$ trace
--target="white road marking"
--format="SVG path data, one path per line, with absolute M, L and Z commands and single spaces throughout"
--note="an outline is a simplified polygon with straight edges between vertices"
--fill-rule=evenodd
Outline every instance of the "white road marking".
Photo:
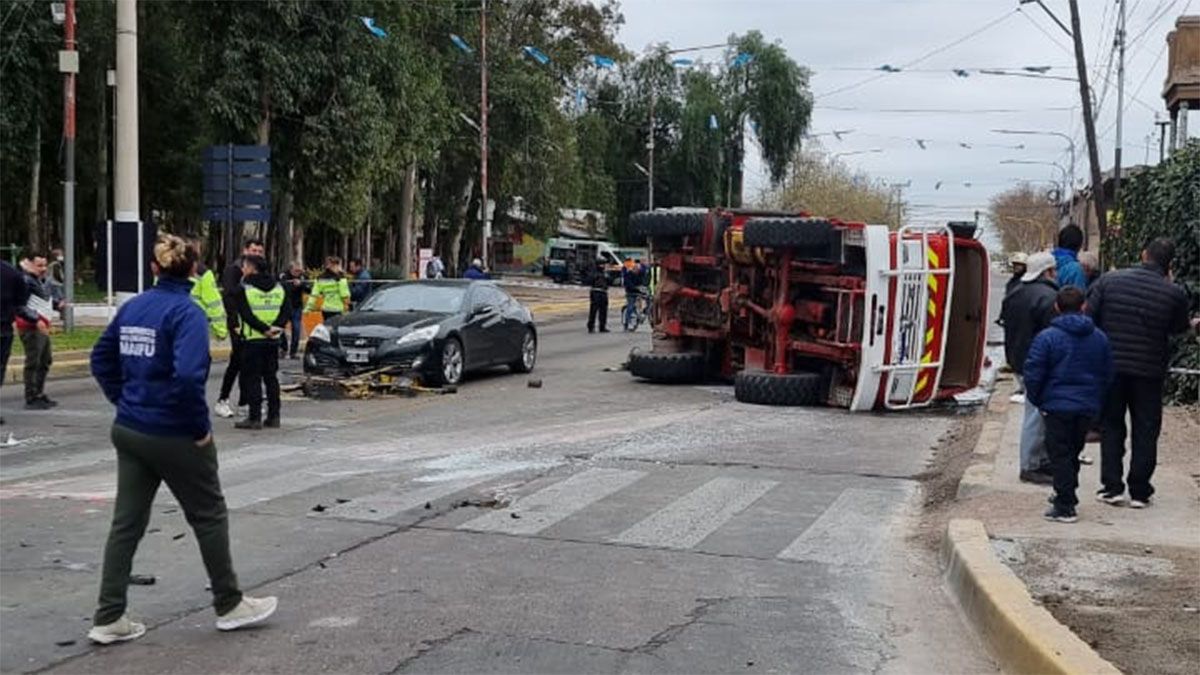
M 740 512 L 747 508 L 777 485 L 775 481 L 738 479 L 721 477 L 708 482 L 626 530 L 615 538 L 613 542 L 677 549 L 688 549 L 698 544 Z
M 892 519 L 889 515 L 903 498 L 900 492 L 851 488 L 843 491 L 807 529 L 776 557 L 783 559 L 815 562 L 838 566 L 860 566 L 872 564 L 882 546 Z
M 641 471 L 592 468 L 543 489 L 515 502 L 510 508 L 486 514 L 459 526 L 459 529 L 494 532 L 521 535 L 535 534 L 561 521 L 575 513 L 637 481 L 646 474 Z
M 322 513 L 309 514 L 315 517 L 350 519 L 373 521 L 382 521 L 464 490 L 487 480 L 490 476 L 476 481 L 458 481 L 433 484 L 426 487 L 400 492 L 392 491 L 370 494 L 354 498 L 343 504 L 336 505 Z

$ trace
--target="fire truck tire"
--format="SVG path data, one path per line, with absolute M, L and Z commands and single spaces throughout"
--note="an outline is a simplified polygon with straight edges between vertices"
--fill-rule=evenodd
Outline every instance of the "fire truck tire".
M 703 211 L 689 212 L 664 212 L 652 211 L 635 213 L 630 216 L 630 232 L 634 237 L 669 238 L 700 235 L 704 232 L 707 214 Z
M 635 377 L 657 383 L 678 384 L 698 383 L 704 381 L 706 372 L 706 357 L 704 353 L 691 352 L 669 353 L 646 353 L 635 351 L 630 354 L 628 367 L 631 374 Z
M 825 384 L 824 380 L 819 373 L 801 372 L 786 374 L 779 374 L 757 371 L 742 371 L 735 374 L 735 397 L 739 402 L 762 405 L 785 406 L 811 406 L 824 403 Z
M 831 251 L 836 240 L 836 235 L 832 224 L 828 220 L 817 218 L 753 218 L 746 222 L 744 234 L 745 246 L 777 249 L 784 248 L 799 249 L 803 254 L 814 253 L 822 258 Z

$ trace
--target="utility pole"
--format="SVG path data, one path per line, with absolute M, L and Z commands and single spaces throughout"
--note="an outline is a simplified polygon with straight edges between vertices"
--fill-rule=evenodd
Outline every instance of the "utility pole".
M 1117 30 L 1118 64 L 1117 104 L 1116 113 L 1116 133 L 1114 157 L 1114 208 L 1119 208 L 1121 179 L 1123 140 L 1123 121 L 1126 37 L 1126 0 L 1118 0 L 1119 8 L 1119 22 Z
M 65 49 L 59 56 L 60 69 L 64 74 L 64 110 L 63 129 L 65 170 L 64 183 L 64 232 L 65 274 L 64 278 L 66 307 L 63 312 L 65 328 L 68 332 L 74 330 L 75 266 L 75 196 L 76 80 L 79 69 L 78 52 L 76 48 L 76 31 L 75 0 L 66 0 L 64 21 Z
M 647 173 L 648 181 L 648 211 L 654 211 L 654 164 L 655 158 L 654 154 L 655 148 L 655 115 L 656 93 L 653 84 L 651 84 L 649 115 L 649 128 L 647 148 L 648 150 L 648 169 Z
M 480 20 L 481 34 L 480 38 L 481 74 L 480 150 L 481 154 L 480 171 L 481 203 L 481 258 L 485 268 L 490 268 L 488 252 L 491 233 L 491 222 L 489 218 L 488 189 L 488 74 L 487 51 L 487 0 L 481 0 L 481 9 Z
M 1165 158 L 1165 149 L 1166 133 L 1168 128 L 1171 124 L 1170 120 L 1162 121 L 1156 119 L 1154 124 L 1159 127 L 1160 132 L 1159 157 L 1160 164 Z
M 1107 224 L 1102 176 L 1096 137 L 1095 125 L 1090 94 L 1078 4 L 1078 0 L 1069 0 L 1072 34 L 1076 61 L 1077 75 L 1080 91 L 1083 119 L 1088 148 L 1092 185 L 1092 196 L 1096 214 L 1099 237 L 1103 242 L 1107 233 Z

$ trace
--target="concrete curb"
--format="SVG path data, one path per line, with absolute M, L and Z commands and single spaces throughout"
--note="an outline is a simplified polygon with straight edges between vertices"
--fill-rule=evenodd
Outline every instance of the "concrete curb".
M 89 351 L 74 351 L 57 354 L 47 377 L 57 379 L 63 379 L 84 376 L 90 372 Z M 535 312 L 535 319 L 546 318 L 558 320 L 588 309 L 589 302 L 585 301 L 564 303 L 544 303 L 530 306 L 530 310 Z M 5 384 L 18 384 L 23 382 L 23 361 L 10 360 Z M 228 359 L 230 347 L 223 345 L 210 349 L 212 360 L 217 361 Z
M 1115 674 L 1121 672 L 1053 617 L 1045 608 L 1035 604 L 1027 588 L 1013 572 L 996 558 L 983 524 L 976 520 L 956 519 L 950 521 L 942 550 L 947 586 L 971 624 L 984 641 L 1004 672 L 1010 673 L 1081 674 Z

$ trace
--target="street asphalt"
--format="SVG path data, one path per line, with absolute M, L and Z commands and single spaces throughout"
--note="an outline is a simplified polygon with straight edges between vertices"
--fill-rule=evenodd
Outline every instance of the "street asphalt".
M 574 321 L 543 326 L 539 363 L 533 375 L 488 374 L 471 379 L 454 395 L 351 401 L 284 400 L 282 431 L 237 432 L 229 419 L 214 421 L 236 565 L 244 590 L 280 596 L 279 612 L 263 627 L 227 635 L 214 629 L 205 576 L 193 536 L 168 491 L 161 491 L 133 572 L 156 577 L 156 584 L 130 587 L 130 611 L 152 629 L 135 643 L 100 649 L 86 644 L 115 483 L 115 461 L 108 437 L 111 408 L 89 380 L 52 380 L 47 390 L 62 406 L 40 414 L 15 409 L 16 387 L 3 389 L 5 428 L 22 442 L 0 450 L 0 670 L 7 672 L 201 673 L 582 672 L 994 672 L 995 668 L 944 592 L 935 558 L 912 538 L 920 512 L 920 474 L 954 419 L 946 413 L 852 414 L 836 409 L 774 409 L 736 404 L 730 387 L 663 387 L 639 383 L 617 368 L 633 345 L 649 348 L 647 333 L 589 335 Z

